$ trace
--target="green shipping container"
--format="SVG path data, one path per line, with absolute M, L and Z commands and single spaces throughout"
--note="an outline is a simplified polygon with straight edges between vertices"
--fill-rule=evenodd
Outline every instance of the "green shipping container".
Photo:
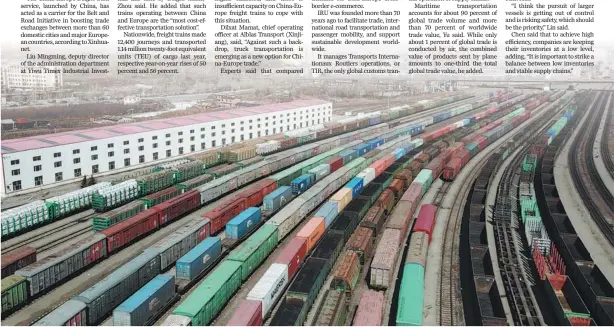
M 405 264 L 399 293 L 396 320 L 396 326 L 422 326 L 424 295 L 424 268 L 422 265 L 415 263 Z
M 276 226 L 265 224 L 240 245 L 229 254 L 228 260 L 239 262 L 241 263 L 241 271 L 242 281 L 245 281 L 251 275 L 276 247 L 278 243 L 278 230 Z
M 428 169 L 422 169 L 418 175 L 416 177 L 413 182 L 419 183 L 422 184 L 422 195 L 424 196 L 430 187 L 433 181 L 432 176 L 432 171 Z
M 190 318 L 193 326 L 207 326 L 221 310 L 226 304 L 232 296 L 241 286 L 241 263 L 234 261 L 225 260 L 175 309 L 172 314 L 184 316 Z
M 27 300 L 28 296 L 26 280 L 24 277 L 16 275 L 12 275 L 1 280 L 1 300 L 2 306 L 1 308 L 3 316 L 21 307 Z

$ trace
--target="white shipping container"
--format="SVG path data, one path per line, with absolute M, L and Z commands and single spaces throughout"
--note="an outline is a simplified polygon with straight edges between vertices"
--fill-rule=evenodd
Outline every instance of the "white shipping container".
M 171 314 L 164 321 L 161 325 L 164 326 L 187 326 L 191 325 L 191 321 L 190 318 L 184 316 Z
M 382 288 L 388 288 L 391 282 L 392 275 L 398 255 L 400 244 L 400 230 L 394 229 L 385 229 L 380 241 L 377 246 L 371 265 L 370 285 L 373 287 Z
M 283 291 L 287 286 L 289 282 L 288 270 L 288 266 L 284 264 L 274 263 L 267 270 L 248 294 L 246 298 L 249 300 L 261 301 L 262 305 L 262 317 L 266 317 L 274 305 L 283 293 Z
M 375 173 L 376 173 L 374 168 L 366 168 L 366 169 L 360 172 L 357 176 L 363 179 L 363 187 L 364 187 L 369 184 L 369 183 L 375 179 L 376 175 Z
M 305 200 L 300 198 L 296 198 L 284 207 L 276 214 L 270 219 L 265 223 L 268 224 L 273 225 L 278 227 L 278 238 L 282 239 L 289 234 L 300 221 L 302 219 L 300 216 L 300 209 L 303 204 L 305 204 Z

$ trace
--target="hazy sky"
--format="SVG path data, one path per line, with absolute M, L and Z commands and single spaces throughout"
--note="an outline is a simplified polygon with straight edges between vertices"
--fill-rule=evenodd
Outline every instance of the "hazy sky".
M 611 15 L 614 11 L 614 0 L 544 0 L 534 1 L 520 1 L 515 3 L 541 3 L 546 4 L 567 3 L 594 4 L 596 8 L 595 22 L 592 29 L 595 33 L 594 39 L 599 47 L 609 42 L 610 46 L 614 45 L 614 20 Z M 34 3 L 38 1 L 16 0 L 5 0 L 0 2 L 1 9 L 0 18 L 3 23 L 1 37 L 2 53 L 9 49 L 13 51 L 19 49 L 20 31 L 20 5 L 26 3 Z M 400 45 L 392 46 L 393 51 L 403 53 L 408 40 L 407 34 L 408 28 L 406 24 L 407 12 L 414 9 L 414 3 L 437 3 L 443 5 L 442 9 L 453 9 L 456 2 L 467 3 L 467 0 L 447 1 L 412 1 L 402 0 L 397 2 L 381 2 L 368 1 L 364 2 L 367 9 L 377 10 L 385 8 L 391 10 L 400 10 L 402 14 L 401 34 Z M 316 10 L 310 8 L 311 0 L 300 1 L 304 7 L 304 16 L 279 18 L 281 17 L 263 17 L 252 18 L 255 24 L 277 24 L 281 25 L 298 24 L 309 25 L 310 17 L 316 16 Z M 489 1 L 470 1 L 474 3 L 496 3 L 499 7 L 499 27 L 498 36 L 500 48 L 507 33 L 504 29 L 504 18 L 501 14 L 510 3 L 503 0 L 493 0 Z M 201 31 L 208 31 L 208 49 L 213 47 L 213 33 L 219 30 L 219 26 L 213 22 L 213 1 L 207 1 L 209 14 L 207 18 L 208 22 L 201 27 Z M 381 52 L 382 47 L 376 46 L 344 46 L 344 50 L 350 49 L 354 52 L 362 53 Z M 116 40 L 112 38 L 110 47 L 96 46 L 96 52 L 114 53 L 116 48 Z M 108 2 L 111 6 L 111 22 L 112 26 L 118 22 L 115 14 L 117 1 L 112 0 Z M 44 48 L 38 45 L 37 50 L 47 52 L 53 52 L 53 48 Z M 310 31 L 308 27 L 304 32 L 308 35 Z M 111 26 L 111 33 L 114 34 L 115 29 Z M 258 2 L 251 0 L 251 5 Z M 48 4 L 53 1 L 43 1 Z M 77 50 L 84 50 L 83 46 Z M 236 3 L 241 1 L 232 0 Z M 65 3 L 70 1 L 60 1 Z M 268 1 L 266 3 L 276 3 Z

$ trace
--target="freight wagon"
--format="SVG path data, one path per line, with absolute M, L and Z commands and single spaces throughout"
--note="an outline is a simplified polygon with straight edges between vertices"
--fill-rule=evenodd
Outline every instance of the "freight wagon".
M 27 303 L 28 299 L 27 281 L 24 277 L 16 275 L 7 277 L 1 280 L 1 292 L 2 314 L 7 315 L 17 310 Z
M 4 278 L 14 274 L 18 270 L 36 261 L 36 249 L 28 246 L 26 246 L 10 252 L 2 257 L 1 262 L 1 278 Z
M 175 277 L 171 275 L 166 275 L 162 274 L 155 277 L 120 305 L 113 312 L 113 326 L 144 326 L 151 325 L 159 315 L 175 301 L 178 297 L 175 291 Z
M 353 321 L 352 326 L 382 326 L 384 304 L 384 293 L 371 290 L 368 290 L 362 293 L 355 316 Z
M 35 326 L 88 326 L 87 319 L 87 308 L 84 302 L 72 299 L 66 302 L 56 309 L 44 317 L 33 324 Z
M 316 315 L 315 326 L 341 326 L 345 325 L 346 315 L 349 310 L 347 301 L 347 295 L 344 291 L 328 290 L 324 296 L 324 302 Z
M 154 253 L 143 253 L 122 266 L 94 285 L 72 299 L 85 303 L 87 307 L 87 325 L 93 325 L 98 323 L 111 314 L 114 309 L 129 297 L 136 292 L 160 273 L 160 257 Z

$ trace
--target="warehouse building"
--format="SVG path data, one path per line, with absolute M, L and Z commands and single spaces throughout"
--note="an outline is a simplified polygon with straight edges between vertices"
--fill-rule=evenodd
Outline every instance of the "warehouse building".
M 231 144 L 242 141 L 316 125 L 330 121 L 332 114 L 332 103 L 320 100 L 300 100 L 291 102 L 243 108 L 172 118 L 45 135 L 3 141 L 1 148 L 2 153 L 3 175 L 1 189 L 3 193 L 7 194 L 69 180 L 79 179 L 81 176 L 108 172 L 114 170 L 150 164 L 155 161 L 175 157 Z

